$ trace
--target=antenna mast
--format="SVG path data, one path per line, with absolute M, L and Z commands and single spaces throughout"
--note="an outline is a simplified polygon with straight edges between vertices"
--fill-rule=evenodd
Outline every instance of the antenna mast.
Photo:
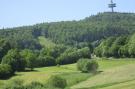
M 111 0 L 111 3 L 109 4 L 108 5 L 109 8 L 111 8 L 111 11 L 114 12 L 114 7 L 116 7 L 116 3 L 113 3 L 113 0 Z

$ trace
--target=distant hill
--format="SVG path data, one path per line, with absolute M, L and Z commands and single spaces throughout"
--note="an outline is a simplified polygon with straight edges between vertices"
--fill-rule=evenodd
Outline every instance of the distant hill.
M 60 22 L 44 23 L 38 24 L 31 26 L 26 26 L 14 28 L 4 29 L 3 28 L 0 32 L 0 37 L 7 38 L 11 40 L 15 40 L 14 39 L 22 43 L 26 44 L 28 42 L 29 44 L 30 38 L 34 44 L 35 42 L 36 44 L 35 40 L 40 36 L 44 36 L 57 44 L 59 44 L 74 45 L 85 42 L 92 42 L 97 41 L 102 39 L 107 38 L 111 36 L 117 36 L 126 35 L 134 33 L 135 29 L 135 13 L 116 13 L 106 12 L 104 13 L 100 13 L 96 15 L 93 15 L 82 20 L 78 21 L 64 21 Z M 25 41 L 28 39 L 29 39 L 29 41 Z M 24 40 L 24 42 L 21 41 Z

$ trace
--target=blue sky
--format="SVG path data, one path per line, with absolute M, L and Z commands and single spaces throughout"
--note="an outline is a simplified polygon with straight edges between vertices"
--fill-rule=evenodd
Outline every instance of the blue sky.
M 110 0 L 0 0 L 0 28 L 7 27 L 15 27 L 19 26 L 37 24 L 35 23 L 50 22 L 62 21 L 73 20 L 79 20 L 89 16 L 97 13 L 100 12 L 110 11 L 110 10 L 107 5 L 109 2 L 110 4 Z M 117 3 L 117 8 L 115 8 L 115 11 L 126 12 L 135 12 L 135 0 L 115 0 L 113 1 Z

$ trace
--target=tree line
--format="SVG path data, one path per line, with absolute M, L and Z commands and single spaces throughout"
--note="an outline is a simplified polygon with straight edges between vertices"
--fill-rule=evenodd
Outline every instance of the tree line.
M 0 67 L 0 78 L 7 78 L 13 75 L 16 71 L 20 72 L 21 71 L 25 71 L 27 67 L 27 71 L 29 69 L 30 71 L 34 70 L 35 67 L 40 67 L 53 66 L 60 65 L 69 64 L 77 62 L 80 58 L 91 58 L 91 52 L 89 48 L 87 47 L 79 49 L 77 48 L 67 48 L 59 46 L 57 46 L 57 49 L 51 49 L 43 48 L 42 50 L 38 51 L 33 51 L 29 49 L 22 49 L 24 50 L 16 49 L 10 49 L 7 53 L 7 54 L 2 57 Z
M 97 56 L 102 57 L 114 57 L 118 58 L 127 57 L 134 58 L 135 56 L 135 34 L 131 35 L 116 37 L 111 37 L 107 39 L 103 40 L 99 46 L 95 48 L 94 52 Z

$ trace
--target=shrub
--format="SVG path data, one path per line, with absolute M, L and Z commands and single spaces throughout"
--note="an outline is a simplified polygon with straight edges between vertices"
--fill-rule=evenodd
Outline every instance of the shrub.
M 24 81 L 19 79 L 16 79 L 12 80 L 8 82 L 5 84 L 4 85 L 3 89 L 24 89 L 23 82 Z
M 42 84 L 38 82 L 33 82 L 29 84 L 24 86 L 24 89 L 61 89 L 59 88 L 50 87 L 44 84 Z
M 25 89 L 42 89 L 43 88 L 44 89 L 45 88 L 44 85 L 38 82 L 33 82 L 25 86 Z
M 94 60 L 86 59 L 79 59 L 77 63 L 77 69 L 83 72 L 95 72 L 96 71 L 98 67 L 98 63 Z
M 5 64 L 1 65 L 3 64 L 0 64 L 0 79 L 3 79 L 8 78 L 13 75 L 13 73 L 12 69 L 10 65 Z
M 58 88 L 62 88 L 62 89 L 66 87 L 67 85 L 67 84 L 66 80 L 58 76 L 54 76 L 50 77 L 50 79 L 48 81 L 48 85 L 52 87 Z
M 44 85 L 38 82 L 33 82 L 27 85 L 24 85 L 24 84 L 23 80 L 17 79 L 13 79 L 15 80 L 12 80 L 4 84 L 5 85 L 1 88 L 4 89 L 59 89 L 61 88 L 50 87 L 46 85 Z

